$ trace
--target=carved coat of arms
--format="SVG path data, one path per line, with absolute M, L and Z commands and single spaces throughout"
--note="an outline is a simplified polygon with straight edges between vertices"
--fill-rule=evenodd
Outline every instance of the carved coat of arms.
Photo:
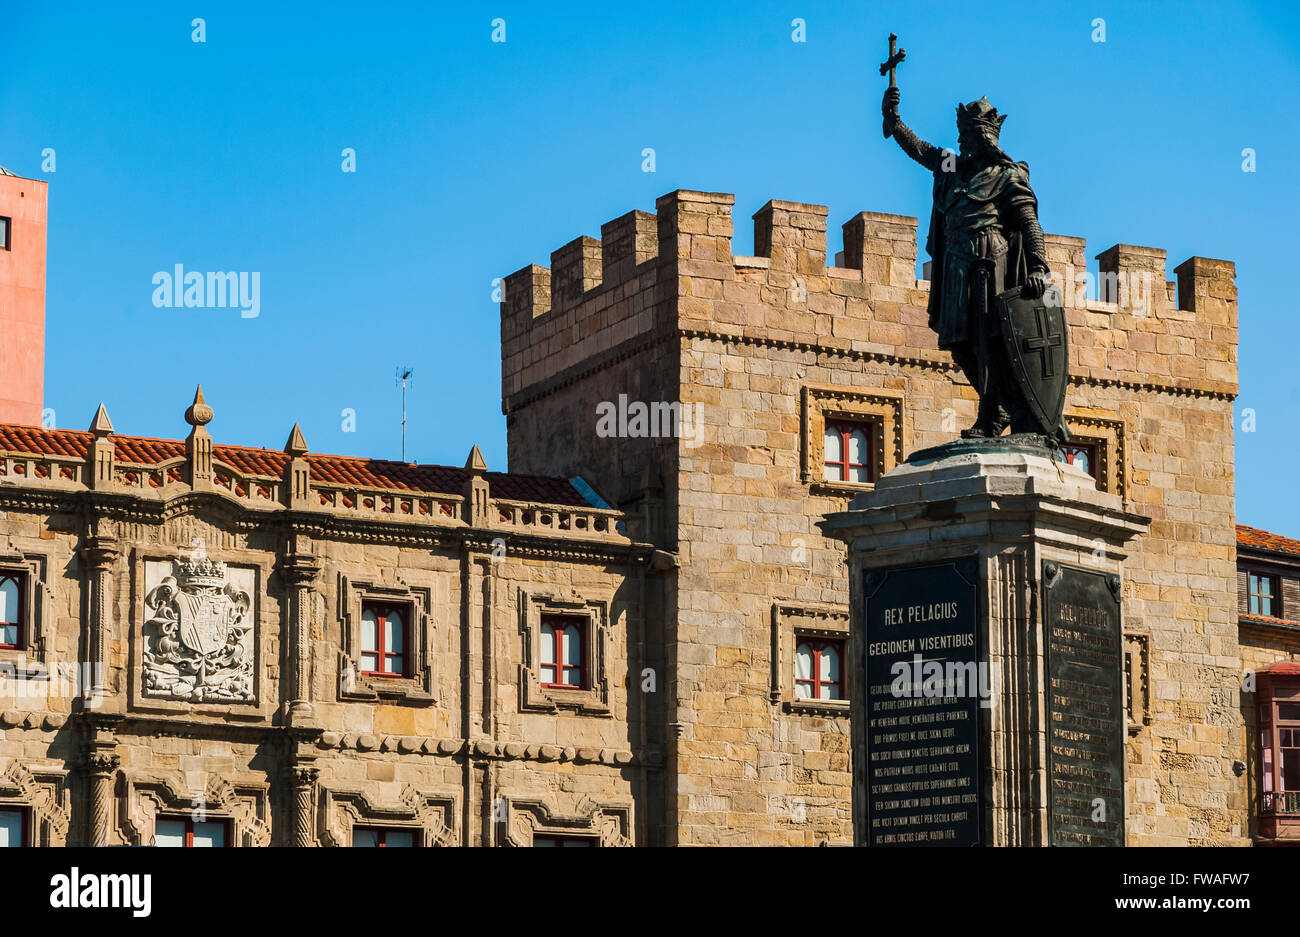
M 202 702 L 253 702 L 253 665 L 249 634 L 252 628 L 251 601 L 248 592 L 231 581 L 225 564 L 200 557 L 172 562 L 172 574 L 164 576 L 146 595 L 146 618 L 143 689 L 147 696 Z

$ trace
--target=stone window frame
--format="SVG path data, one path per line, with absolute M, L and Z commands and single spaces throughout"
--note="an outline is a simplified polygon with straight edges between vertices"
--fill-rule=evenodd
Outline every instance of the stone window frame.
M 0 572 L 20 573 L 23 585 L 20 599 L 21 639 L 18 647 L 0 649 L 0 661 L 24 659 L 29 663 L 36 663 L 40 676 L 48 677 L 48 665 L 49 643 L 46 639 L 46 597 L 48 590 L 49 557 L 44 554 L 28 552 L 0 552 Z
M 267 618 L 267 584 L 273 572 L 273 556 L 252 557 L 242 552 L 204 548 L 204 557 L 227 567 L 253 571 L 253 586 L 249 593 L 251 619 L 253 626 L 253 700 L 197 702 L 148 695 L 144 688 L 145 627 L 148 621 L 146 603 L 150 590 L 147 586 L 147 568 L 149 563 L 179 563 L 191 557 L 181 548 L 165 549 L 151 545 L 146 548 L 133 548 L 129 562 L 129 578 L 132 595 L 131 602 L 129 688 L 129 707 L 132 711 L 226 717 L 244 722 L 267 722 L 273 718 L 279 701 L 270 690 L 269 663 L 279 659 L 278 646 L 269 646 L 268 632 L 271 624 L 279 624 L 281 640 L 284 636 L 283 625 Z
M 584 797 L 573 813 L 561 812 L 542 799 L 507 797 L 502 845 L 517 847 L 533 847 L 533 836 L 588 837 L 596 840 L 599 847 L 616 848 L 633 846 L 633 808 L 631 804 L 595 803 Z
M 428 587 L 354 580 L 341 573 L 338 578 L 338 614 L 340 629 L 338 660 L 338 699 L 342 701 L 383 701 L 421 705 L 436 705 L 437 657 L 433 653 L 432 590 Z M 365 674 L 360 668 L 362 607 L 365 602 L 407 606 L 410 612 L 407 624 L 406 677 Z
M 123 770 L 124 796 L 119 801 L 121 816 L 121 834 L 131 846 L 148 846 L 154 843 L 157 817 L 191 816 L 196 809 L 201 809 L 205 820 L 220 821 L 227 823 L 227 847 L 265 847 L 271 844 L 270 790 L 268 783 L 232 782 L 218 775 L 208 774 L 202 787 L 192 787 L 179 771 L 160 774 Z
M 380 802 L 373 800 L 364 788 L 323 784 L 319 786 L 318 807 L 318 835 L 321 845 L 329 847 L 351 847 L 354 827 L 378 827 L 415 833 L 416 846 L 427 848 L 459 845 L 459 838 L 456 824 L 459 814 L 459 795 L 452 791 L 420 790 L 408 785 L 403 788 L 396 801 Z
M 519 704 L 521 710 L 553 713 L 563 709 L 586 715 L 611 717 L 608 663 L 610 658 L 609 607 L 607 602 L 584 599 L 580 596 L 531 592 L 521 589 L 519 595 L 519 624 L 521 647 L 519 670 Z M 551 614 L 588 618 L 583 651 L 582 669 L 586 686 L 580 689 L 544 686 L 540 682 L 540 649 L 542 616 Z
M 805 384 L 801 388 L 801 425 L 800 478 L 815 493 L 849 497 L 875 488 L 875 482 L 828 481 L 824 477 L 824 439 L 826 419 L 872 424 L 871 475 L 876 480 L 904 461 L 903 449 L 904 429 L 903 396 L 882 389 L 869 391 L 840 386 Z
M 851 706 L 854 668 L 850 665 L 855 658 L 851 624 L 847 607 L 811 604 L 776 603 L 772 607 L 771 644 L 771 676 L 770 701 L 788 713 L 848 717 Z M 796 696 L 794 681 L 795 651 L 799 637 L 842 641 L 841 678 L 841 700 L 801 699 Z
M 1125 424 L 1123 420 L 1076 413 L 1065 413 L 1064 418 L 1069 434 L 1069 441 L 1094 446 L 1097 453 L 1096 477 L 1098 490 L 1119 495 L 1123 500 L 1127 500 L 1127 483 L 1125 437 Z
M 68 771 L 62 768 L 21 764 L 16 759 L 9 762 L 0 773 L 0 808 L 22 810 L 23 815 L 22 845 L 26 847 L 49 846 L 61 847 L 66 845 L 71 822 L 71 797 L 68 781 Z

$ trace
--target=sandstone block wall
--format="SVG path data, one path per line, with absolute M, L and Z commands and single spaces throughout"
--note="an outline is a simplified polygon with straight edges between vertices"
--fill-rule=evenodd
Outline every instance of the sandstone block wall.
M 35 637 L 26 651 L 0 650 L 8 684 L 0 688 L 0 804 L 30 810 L 39 844 L 149 845 L 158 815 L 221 820 L 233 845 L 350 845 L 355 826 L 413 829 L 425 845 L 529 845 L 535 835 L 584 836 L 610 846 L 647 843 L 653 774 L 662 770 L 662 747 L 648 729 L 641 673 L 664 671 L 660 636 L 647 634 L 645 608 L 662 604 L 646 574 L 649 548 L 626 535 L 635 519 L 608 512 L 491 500 L 477 516 L 455 496 L 439 496 L 449 509 L 352 518 L 351 509 L 287 512 L 278 506 L 250 507 L 223 491 L 194 493 L 180 480 L 145 498 L 113 480 L 91 495 L 75 473 L 39 455 L 0 455 L 0 566 L 26 568 L 33 581 Z M 163 699 L 145 692 L 142 656 L 150 562 L 198 556 L 252 572 L 253 698 L 246 702 Z M 540 614 L 550 611 L 591 616 L 588 690 L 564 692 L 542 687 L 538 678 Z M 409 625 L 408 680 L 360 674 L 357 623 L 363 597 L 403 603 L 414 613 Z M 85 663 L 103 643 L 102 692 L 86 702 L 76 673 L 60 685 L 47 678 L 56 665 Z M 50 691 L 37 698 L 14 697 L 14 674 Z M 91 557 L 103 557 L 107 587 L 100 605 Z M 305 658 L 303 690 L 296 686 L 300 647 Z
M 584 406 L 620 388 L 663 389 L 667 399 L 701 405 L 703 432 L 664 457 L 669 547 L 680 557 L 664 629 L 674 691 L 669 700 L 667 834 L 679 843 L 850 842 L 848 719 L 843 711 L 803 711 L 784 696 L 783 674 L 792 665 L 787 631 L 848 603 L 843 548 L 821 538 L 815 522 L 848 502 L 852 489 L 820 482 L 821 413 L 868 412 L 880 421 L 876 455 L 884 471 L 916 449 L 953 439 L 975 416 L 976 398 L 927 327 L 928 282 L 916 279 L 916 218 L 864 212 L 844 223 L 843 267 L 827 266 L 826 207 L 772 200 L 754 215 L 756 258 L 731 254 L 731 195 L 680 191 L 659 199 L 653 324 L 603 334 L 596 354 L 576 323 L 599 313 L 602 322 L 629 322 L 651 299 L 612 301 L 605 285 L 583 294 L 572 319 L 533 306 L 529 330 L 507 306 L 511 335 L 540 348 L 527 372 L 511 363 L 525 350 L 513 344 L 503 354 L 512 470 L 563 472 L 578 460 L 549 454 L 542 444 L 556 411 L 524 402 L 532 390 L 560 382 Z M 1247 832 L 1247 788 L 1230 770 L 1245 748 L 1237 690 L 1240 657 L 1236 624 L 1232 401 L 1236 394 L 1236 297 L 1231 263 L 1192 257 L 1166 281 L 1164 251 L 1120 244 L 1100 255 L 1096 278 L 1107 301 L 1088 298 L 1080 278 L 1087 266 L 1084 240 L 1049 235 L 1049 259 L 1068 306 L 1072 378 L 1066 410 L 1073 430 L 1103 447 L 1102 483 L 1153 522 L 1125 569 L 1125 627 L 1134 668 L 1127 782 L 1129 841 L 1156 844 L 1242 843 Z M 596 484 L 626 488 L 611 439 L 568 443 L 572 453 L 598 446 L 608 454 L 588 463 Z M 618 440 L 635 462 L 636 441 Z

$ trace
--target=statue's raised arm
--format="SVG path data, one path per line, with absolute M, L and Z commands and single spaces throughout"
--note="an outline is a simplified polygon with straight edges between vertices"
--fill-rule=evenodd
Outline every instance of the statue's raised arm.
M 1068 382 L 1068 330 L 1058 291 L 1049 291 L 1050 270 L 1027 163 L 1013 161 L 1000 147 L 999 136 L 1005 118 L 984 98 L 956 106 L 957 152 L 941 149 L 918 138 L 900 118 L 895 69 L 905 56 L 891 33 L 888 58 L 879 68 L 890 79 L 882 101 L 884 137 L 893 136 L 903 152 L 933 173 L 931 217 L 925 244 L 932 261 L 927 304 L 929 326 L 936 332 L 938 348 L 947 350 L 980 398 L 974 425 L 962 431 L 963 438 L 997 439 L 1009 428 L 1012 435 L 1049 451 L 1069 437 L 1062 415 Z
M 900 95 L 898 88 L 891 86 L 886 90 L 882 103 L 882 112 L 886 134 L 893 137 L 907 155 L 931 172 L 937 171 L 944 152 L 933 145 L 918 138 L 902 120 L 898 110 Z

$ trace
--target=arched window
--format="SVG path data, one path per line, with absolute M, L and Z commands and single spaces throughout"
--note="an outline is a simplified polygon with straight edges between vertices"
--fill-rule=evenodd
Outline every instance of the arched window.
M 795 694 L 797 699 L 840 700 L 844 698 L 842 690 L 841 663 L 843 643 L 839 641 L 804 638 L 797 642 L 795 658 Z
M 827 421 L 824 442 L 824 478 L 829 481 L 868 482 L 875 481 L 870 457 L 873 428 L 871 424 L 833 421 Z
M 583 688 L 583 644 L 587 622 L 585 618 L 566 616 L 547 615 L 542 618 L 540 636 L 539 681 L 544 687 Z
M 23 582 L 22 574 L 0 571 L 0 648 L 21 648 L 24 637 L 22 608 Z

